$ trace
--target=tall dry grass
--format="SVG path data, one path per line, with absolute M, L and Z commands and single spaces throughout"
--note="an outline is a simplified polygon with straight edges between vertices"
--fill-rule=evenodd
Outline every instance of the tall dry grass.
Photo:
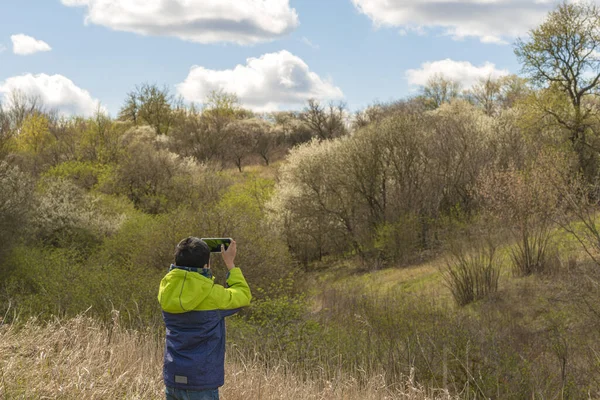
M 161 371 L 162 363 L 163 339 L 150 331 L 144 332 L 125 329 L 119 326 L 117 314 L 113 326 L 107 326 L 82 314 L 76 318 L 45 323 L 32 319 L 25 323 L 14 325 L 0 325 L 0 399 L 164 399 Z M 385 376 L 372 376 L 366 385 L 359 385 L 358 381 L 346 375 L 332 381 L 301 381 L 282 364 L 273 363 L 267 368 L 262 364 L 245 358 L 232 347 L 228 353 L 226 384 L 221 390 L 223 400 L 285 399 L 342 399 L 346 400 L 437 399 L 449 399 L 449 395 L 443 391 L 429 391 L 415 383 L 410 377 L 392 387 L 385 384 Z

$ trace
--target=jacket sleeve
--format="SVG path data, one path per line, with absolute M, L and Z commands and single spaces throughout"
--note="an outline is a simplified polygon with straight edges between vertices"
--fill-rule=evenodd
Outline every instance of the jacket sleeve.
M 218 309 L 225 310 L 237 309 L 238 308 L 248 306 L 252 297 L 250 289 L 242 273 L 241 269 L 236 267 L 230 270 L 227 280 L 228 288 L 226 288 L 220 285 L 214 285 L 212 295 L 216 301 Z

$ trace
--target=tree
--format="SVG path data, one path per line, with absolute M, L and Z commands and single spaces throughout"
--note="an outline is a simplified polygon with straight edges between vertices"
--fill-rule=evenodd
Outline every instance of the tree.
M 226 138 L 225 138 L 227 147 L 224 151 L 228 158 L 232 160 L 240 172 L 242 172 L 244 159 L 252 152 L 252 144 L 254 132 L 256 129 L 260 129 L 255 121 L 249 120 L 241 120 L 228 123 L 226 131 Z
M 11 150 L 14 131 L 11 127 L 10 117 L 7 111 L 3 107 L 2 103 L 0 101 L 0 160 L 2 160 Z
M 125 104 L 119 112 L 119 119 L 133 122 L 133 124 L 137 126 L 139 122 L 139 102 L 137 93 L 135 92 L 129 92 L 126 99 Z
M 50 133 L 49 126 L 49 120 L 44 114 L 35 113 L 28 116 L 22 123 L 21 131 L 17 139 L 17 146 L 20 151 L 34 155 L 38 154 L 54 144 L 56 142 L 56 138 Z
M 526 98 L 531 92 L 531 88 L 527 79 L 514 74 L 511 74 L 500 78 L 500 104 L 502 108 L 507 109 L 514 107 L 519 102 Z
M 102 109 L 98 108 L 93 117 L 87 119 L 82 121 L 81 134 L 80 152 L 85 159 L 102 163 L 116 162 L 121 151 L 121 146 L 120 139 L 122 132 L 119 128 L 121 124 L 115 123 Z
M 589 153 L 597 153 L 598 149 L 593 148 L 589 136 L 592 126 L 590 119 L 595 112 L 594 108 L 586 105 L 587 98 L 598 93 L 598 86 L 600 82 L 600 56 L 598 52 L 600 45 L 600 11 L 594 4 L 582 2 L 564 2 L 548 15 L 544 23 L 530 32 L 526 40 L 519 39 L 516 43 L 515 54 L 523 65 L 523 71 L 531 78 L 532 82 L 547 91 L 557 92 L 557 96 L 547 96 L 555 100 L 538 102 L 539 107 L 560 126 L 568 131 L 571 142 L 580 159 L 580 167 L 585 170 L 589 169 L 592 156 Z
M 220 90 L 218 91 L 211 91 L 205 100 L 204 104 L 203 117 L 208 123 L 212 130 L 213 130 L 218 134 L 222 133 L 228 123 L 236 119 L 237 112 L 240 108 L 239 101 L 237 95 Z
M 153 127 L 158 135 L 167 135 L 173 122 L 174 114 L 174 109 L 178 107 L 178 100 L 170 93 L 168 88 L 160 88 L 154 84 L 145 83 L 135 88 L 132 92 L 128 93 L 126 101 L 119 113 L 119 119 L 126 121 L 130 121 L 137 125 L 141 123 L 147 124 Z
M 2 189 L 0 192 L 0 244 L 0 267 L 12 246 L 17 240 L 20 235 L 28 226 L 27 222 L 34 185 L 33 179 L 27 174 L 23 172 L 16 166 L 8 163 L 4 161 L 0 161 L 0 186 Z M 3 275 L 4 271 L 0 271 L 0 275 Z
M 202 156 L 201 161 L 213 160 L 214 159 L 220 160 L 222 166 L 224 165 L 228 151 L 225 147 L 230 143 L 229 136 L 231 131 L 227 128 L 229 124 L 246 115 L 246 114 L 240 106 L 238 98 L 235 94 L 221 90 L 217 91 L 211 91 L 205 100 L 200 118 L 202 129 L 196 132 L 199 152 Z
M 281 145 L 283 135 L 282 131 L 271 126 L 267 125 L 255 131 L 253 138 L 255 151 L 264 161 L 266 166 L 269 166 L 271 160 L 275 152 Z
M 272 112 L 271 117 L 275 125 L 275 130 L 279 131 L 283 141 L 288 147 L 292 147 L 296 145 L 310 141 L 312 136 L 310 128 L 307 125 L 300 117 L 300 113 L 285 111 L 278 112 Z
M 6 112 L 10 121 L 11 127 L 14 131 L 19 132 L 24 121 L 30 116 L 34 114 L 45 114 L 45 109 L 40 97 L 36 95 L 31 95 L 19 90 L 12 90 L 6 97 L 6 102 L 7 108 Z
M 489 116 L 493 115 L 498 109 L 501 98 L 501 84 L 500 79 L 495 79 L 490 76 L 486 78 L 480 78 L 474 86 L 470 89 L 469 94 L 475 104 L 482 108 L 485 113 Z
M 422 89 L 422 95 L 428 108 L 435 109 L 441 106 L 442 104 L 447 103 L 459 96 L 460 92 L 460 83 L 447 78 L 442 74 L 437 73 L 430 78 L 427 83 Z
M 330 103 L 327 107 L 323 106 L 320 102 L 315 99 L 309 99 L 306 107 L 300 115 L 300 119 L 309 127 L 313 136 L 323 140 L 330 139 L 343 136 L 348 133 L 345 122 L 345 114 L 346 106 L 342 103 Z
M 561 195 L 556 185 L 560 171 L 566 171 L 568 159 L 558 152 L 545 151 L 538 154 L 530 160 L 522 171 L 512 167 L 502 171 L 488 171 L 480 177 L 476 191 L 483 202 L 483 209 L 501 226 L 508 230 L 515 240 L 515 246 L 510 250 L 515 274 L 521 276 L 545 272 L 551 267 L 553 224 L 560 212 Z

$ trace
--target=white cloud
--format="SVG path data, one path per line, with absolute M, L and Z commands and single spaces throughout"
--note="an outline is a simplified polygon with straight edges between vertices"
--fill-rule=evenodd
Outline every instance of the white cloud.
M 526 34 L 528 30 L 540 24 L 549 11 L 555 7 L 557 2 L 553 0 L 351 0 L 356 8 L 371 19 L 376 26 L 383 26 L 400 27 L 402 31 L 413 30 L 421 30 L 425 28 L 443 28 L 445 34 L 457 39 L 468 37 L 476 37 L 485 43 L 507 44 L 509 39 Z
M 426 85 L 429 79 L 437 75 L 442 75 L 447 79 L 453 80 L 461 83 L 463 88 L 469 88 L 475 84 L 478 79 L 491 77 L 496 78 L 503 76 L 508 75 L 509 71 L 505 69 L 497 69 L 494 63 L 487 62 L 478 67 L 466 61 L 456 61 L 449 59 L 423 63 L 419 69 L 411 69 L 406 71 L 405 75 L 410 85 L 418 85 L 422 86 Z
M 285 50 L 277 53 L 270 53 L 257 58 L 249 58 L 245 65 L 237 65 L 234 69 L 220 70 L 212 70 L 199 66 L 192 67 L 185 81 L 177 85 L 177 90 L 186 100 L 202 103 L 211 90 L 223 90 L 227 92 L 236 93 L 243 105 L 257 111 L 268 111 L 301 104 L 310 98 L 325 100 L 330 99 L 341 99 L 343 94 L 341 89 L 326 81 L 310 70 L 307 64 L 300 58 Z
M 76 86 L 71 80 L 61 75 L 56 75 L 38 74 L 36 75 L 28 74 L 12 77 L 0 82 L 0 94 L 7 98 L 6 94 L 16 91 L 20 91 L 30 96 L 34 96 L 39 97 L 43 104 L 49 109 L 56 110 L 65 115 L 79 115 L 90 116 L 96 111 L 99 104 L 98 99 L 93 99 L 89 92 Z
M 298 16 L 295 9 L 290 8 L 289 0 L 61 0 L 65 6 L 87 6 L 86 22 L 111 28 L 115 30 L 132 32 L 144 35 L 171 36 L 189 41 L 201 43 L 231 42 L 244 45 L 273 40 L 289 33 L 299 25 Z
M 13 52 L 18 55 L 30 55 L 39 52 L 45 52 L 53 50 L 47 43 L 41 40 L 38 40 L 33 37 L 23 34 L 17 34 L 11 36 L 11 40 L 13 44 Z

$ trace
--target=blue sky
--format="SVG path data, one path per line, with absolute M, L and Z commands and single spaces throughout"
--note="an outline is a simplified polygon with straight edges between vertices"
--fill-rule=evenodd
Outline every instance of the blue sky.
M 258 111 L 298 108 L 310 97 L 345 101 L 351 110 L 360 109 L 377 100 L 384 101 L 410 96 L 433 72 L 441 72 L 467 86 L 478 76 L 518 73 L 519 67 L 511 44 L 516 37 L 539 23 L 556 2 L 508 0 L 484 2 L 473 0 L 438 1 L 432 0 L 219 0 L 176 0 L 5 0 L 0 3 L 0 74 L 0 97 L 15 89 L 39 95 L 54 107 L 68 113 L 89 114 L 97 100 L 114 116 L 128 93 L 137 84 L 148 82 L 166 86 L 189 101 L 201 101 L 209 90 L 220 89 L 237 92 L 243 104 Z M 13 43 L 15 35 L 26 35 L 26 39 Z

